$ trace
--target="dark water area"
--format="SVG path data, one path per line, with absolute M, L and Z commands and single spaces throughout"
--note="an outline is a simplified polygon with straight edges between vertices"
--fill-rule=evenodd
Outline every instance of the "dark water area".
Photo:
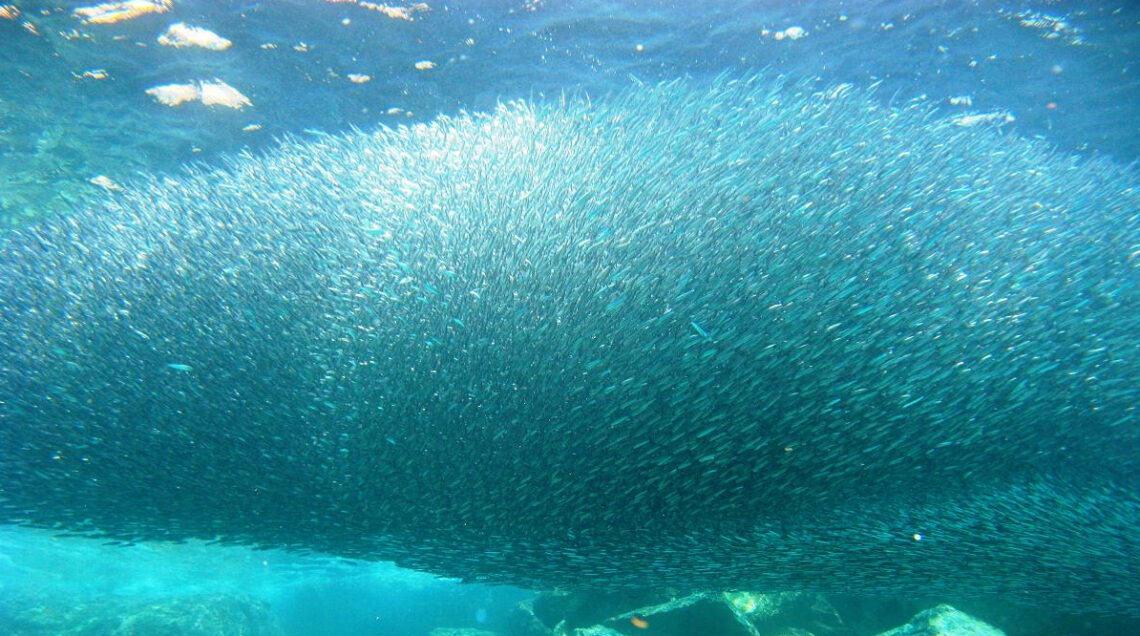
M 390 5 L 328 0 L 122 2 L 143 14 L 108 24 L 80 17 L 88 2 L 0 2 L 0 524 L 0 634 L 422 634 L 432 636 L 793 635 L 1140 634 L 1138 548 L 1140 236 L 1136 214 L 1140 126 L 1140 2 L 841 1 L 488 1 Z M 617 105 L 595 131 L 658 106 L 708 133 L 710 151 L 658 121 L 658 136 L 628 136 L 630 161 L 610 146 L 575 146 L 531 172 L 510 148 L 548 158 L 521 102 Z M 832 115 L 841 133 L 812 128 L 820 146 L 764 144 L 772 175 L 717 191 L 730 177 L 689 186 L 683 160 L 731 165 L 732 128 L 749 106 L 712 102 L 726 94 L 807 125 Z M 503 174 L 591 176 L 612 188 L 573 199 L 536 186 L 534 200 L 567 209 L 567 237 L 531 218 L 497 233 L 493 213 L 533 191 L 465 194 L 466 181 L 512 185 Z M 814 169 L 870 185 L 795 208 L 769 229 L 727 214 L 721 229 L 683 216 L 647 243 L 645 229 L 676 206 L 767 213 L 766 187 L 815 197 Z M 719 87 L 705 95 L 718 127 L 677 87 L 674 112 L 636 90 L 679 79 Z M 158 38 L 182 22 L 231 41 L 219 48 L 163 45 Z M 894 150 L 879 171 L 822 147 L 848 137 L 872 166 L 875 143 Z M 718 76 L 794 87 L 768 100 L 716 84 Z M 789 431 L 753 423 L 751 410 L 807 426 Z M 477 160 L 449 168 L 448 133 Z M 882 211 L 894 204 L 939 212 L 917 220 Z M 617 424 L 576 430 L 578 409 Z M 159 98 L 173 84 L 194 95 L 176 106 Z M 397 147 L 403 173 L 371 158 Z M 483 226 L 447 213 L 492 209 Z M 446 185 L 437 199 L 415 199 L 422 185 Z M 761 339 L 771 338 L 784 364 L 769 362 Z M 426 124 L 366 141 L 363 132 Z M 675 141 L 674 163 L 650 154 Z M 854 344 L 829 350 L 833 329 Z M 876 206 L 872 190 L 904 194 Z M 345 222 L 360 206 L 376 222 Z

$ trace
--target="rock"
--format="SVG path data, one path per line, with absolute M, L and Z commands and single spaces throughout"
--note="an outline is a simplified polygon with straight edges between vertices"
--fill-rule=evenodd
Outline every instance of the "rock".
M 551 626 L 546 625 L 534 614 L 534 607 L 535 597 L 516 603 L 514 608 L 507 613 L 503 627 L 505 632 L 514 636 L 550 636 L 552 631 Z
M 607 592 L 579 590 L 572 592 L 548 592 L 539 594 L 533 601 L 532 610 L 535 617 L 549 629 L 559 628 L 569 630 L 601 624 L 610 618 L 627 612 L 633 608 L 641 608 L 666 603 L 671 600 L 671 596 L 663 593 L 641 592 Z
M 498 636 L 496 632 L 482 629 L 465 627 L 461 628 L 453 628 L 442 627 L 433 629 L 428 636 Z
M 763 594 L 747 592 L 700 593 L 677 597 L 663 593 L 609 594 L 593 592 L 539 594 L 534 603 L 534 615 L 557 636 L 607 636 L 651 633 L 657 636 L 685 636 L 693 634 L 716 634 L 720 636 L 847 636 L 854 633 L 822 595 L 808 593 L 785 593 Z
M 749 623 L 759 636 L 782 636 L 794 634 L 811 634 L 817 636 L 849 633 L 850 629 L 837 611 L 825 597 L 819 594 L 802 592 L 787 592 L 763 594 L 747 592 L 729 592 L 722 595 L 724 602 L 736 613 L 739 621 Z
M 904 625 L 880 634 L 879 636 L 1005 636 L 1004 632 L 948 605 L 943 604 L 919 613 L 911 621 Z
M 626 634 L 638 633 L 650 629 L 652 634 L 666 636 L 696 634 L 716 634 L 726 636 L 756 636 L 747 620 L 742 618 L 721 595 L 701 593 L 678 598 L 657 605 L 647 606 L 628 611 L 607 620 L 602 624 Z
M 152 601 L 133 601 L 115 598 L 107 598 L 79 603 L 68 603 L 53 599 L 19 595 L 7 596 L 0 604 L 0 632 L 14 636 L 32 636 L 65 634 L 111 636 L 221 636 L 235 634 L 246 636 L 280 636 L 284 633 L 267 604 L 261 600 L 243 596 L 218 594 L 170 598 Z
M 576 629 L 573 632 L 573 636 L 626 636 L 623 633 L 610 628 L 599 625 L 589 627 Z

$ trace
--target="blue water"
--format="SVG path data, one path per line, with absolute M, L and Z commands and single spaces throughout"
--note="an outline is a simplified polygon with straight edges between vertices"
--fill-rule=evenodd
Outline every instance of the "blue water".
M 675 2 L 570 1 L 432 3 L 410 21 L 391 18 L 357 5 L 304 0 L 265 2 L 176 0 L 172 11 L 109 25 L 83 25 L 70 11 L 83 2 L 15 2 L 20 16 L 0 20 L 0 220 L 7 224 L 67 211 L 103 190 L 93 179 L 125 184 L 140 173 L 174 173 L 187 163 L 216 164 L 239 152 L 268 150 L 280 139 L 423 121 L 465 110 L 482 112 L 510 99 L 555 100 L 566 93 L 600 98 L 633 83 L 756 71 L 876 87 L 876 97 L 887 105 L 923 101 L 947 116 L 974 113 L 1009 114 L 1008 134 L 1042 138 L 1063 152 L 1105 156 L 1127 165 L 1140 157 L 1140 2 L 779 1 Z M 508 612 L 530 592 L 460 584 L 383 564 L 359 564 L 321 557 L 198 544 L 117 546 L 35 530 L 3 528 L 0 532 L 0 594 L 75 599 L 122 597 L 139 599 L 208 593 L 240 593 L 266 600 L 288 634 L 425 634 L 438 626 L 465 626 L 510 632 Z M 145 93 L 157 85 L 219 78 L 248 96 L 253 105 L 238 110 L 191 103 L 169 108 Z M 178 20 L 208 28 L 233 41 L 229 50 L 174 49 L 157 44 L 156 36 Z M 353 83 L 348 74 L 368 74 L 370 82 Z
M 165 602 L 172 598 L 195 598 L 202 595 L 235 595 L 265 600 L 286 634 L 425 634 L 440 626 L 497 629 L 507 625 L 514 605 L 533 594 L 511 588 L 464 584 L 380 563 L 363 563 L 276 551 L 198 543 L 172 544 L 107 545 L 95 540 L 54 536 L 46 531 L 0 527 L 0 633 L 53 633 L 27 630 L 26 611 L 9 612 L 14 602 L 22 607 L 39 605 L 45 614 L 62 614 L 62 608 L 84 603 L 106 606 L 118 602 Z M 60 625 L 44 620 L 43 624 L 53 627 Z
M 0 214 L 9 218 L 60 210 L 92 188 L 86 181 L 101 174 L 119 182 L 138 172 L 168 171 L 191 161 L 210 162 L 229 152 L 270 147 L 279 136 L 424 120 L 463 109 L 484 111 L 503 99 L 556 97 L 567 92 L 603 96 L 636 80 L 647 81 L 758 70 L 863 85 L 877 84 L 883 102 L 926 101 L 948 113 L 968 109 L 948 104 L 951 97 L 971 97 L 973 111 L 1012 113 L 1017 134 L 1043 137 L 1065 150 L 1109 155 L 1127 163 L 1140 156 L 1136 111 L 1140 100 L 1136 50 L 1140 45 L 1140 5 L 1128 2 L 1037 2 L 1033 3 L 892 1 L 824 2 L 469 2 L 433 5 L 410 21 L 389 18 L 355 4 L 332 4 L 315 0 L 284 2 L 226 2 L 179 0 L 171 12 L 108 25 L 83 25 L 68 10 L 83 3 L 15 3 L 24 10 L 16 20 L 0 20 L 0 149 Z M 172 109 L 155 103 L 144 91 L 160 84 L 220 78 L 249 97 L 254 106 L 240 111 L 191 104 Z M 227 51 L 159 46 L 155 37 L 176 20 L 208 28 L 234 42 Z M 806 35 L 798 39 L 775 37 L 788 27 L 800 27 Z M 370 82 L 357 85 L 347 75 L 369 74 Z M 82 78 L 93 69 L 107 72 L 106 79 Z M 416 70 L 419 61 L 435 62 L 434 70 Z

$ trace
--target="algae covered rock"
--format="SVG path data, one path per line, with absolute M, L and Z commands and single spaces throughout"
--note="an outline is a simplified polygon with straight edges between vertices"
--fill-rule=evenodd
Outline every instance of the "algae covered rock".
M 708 592 L 679 596 L 664 593 L 620 594 L 604 594 L 596 592 L 568 592 L 540 594 L 534 605 L 546 625 L 557 635 L 587 636 L 652 633 L 658 636 L 687 636 L 693 634 L 715 634 L 719 636 L 774 636 L 805 635 L 823 636 L 852 634 L 838 613 L 821 594 L 789 592 L 768 594 L 736 591 L 723 593 Z
M 907 624 L 880 634 L 879 636 L 1005 636 L 1004 632 L 948 605 L 943 604 L 919 613 Z
M 463 627 L 456 628 L 454 627 L 440 627 L 432 630 L 428 636 L 499 636 L 496 632 L 477 628 Z
M 268 604 L 261 600 L 239 595 L 214 594 L 141 601 L 110 597 L 77 603 L 54 598 L 43 598 L 26 595 L 10 595 L 0 601 L 0 633 L 12 636 L 134 636 L 138 635 L 155 636 L 280 636 L 284 634 Z

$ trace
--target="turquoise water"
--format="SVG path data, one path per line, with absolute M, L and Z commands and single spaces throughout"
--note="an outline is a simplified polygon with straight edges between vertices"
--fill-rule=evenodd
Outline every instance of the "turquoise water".
M 76 5 L 8 4 L 0 14 L 0 215 L 9 227 L 0 243 L 0 518 L 0 628 L 12 633 L 152 633 L 427 634 L 442 627 L 541 635 L 602 624 L 621 633 L 757 633 L 878 634 L 946 602 L 1012 634 L 1133 633 L 1137 626 L 1138 304 L 1138 10 L 1128 3 L 475 3 L 430 6 L 316 2 L 131 4 L 144 14 L 105 25 Z M 201 46 L 168 47 L 178 22 L 201 28 Z

